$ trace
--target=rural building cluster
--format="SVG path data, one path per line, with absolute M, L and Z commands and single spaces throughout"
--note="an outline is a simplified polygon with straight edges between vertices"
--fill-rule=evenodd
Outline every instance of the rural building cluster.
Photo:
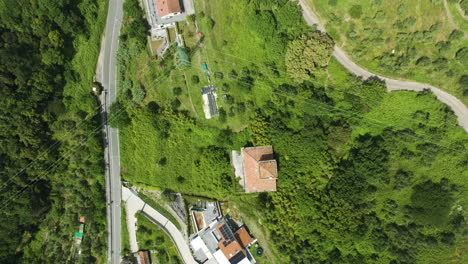
M 250 252 L 249 247 L 256 242 L 244 224 L 239 226 L 227 216 L 223 216 L 218 202 L 199 201 L 196 205 L 191 208 L 191 216 L 196 232 L 190 236 L 190 246 L 193 252 L 194 257 L 199 263 L 208 264 L 244 264 L 257 263 Z
M 188 237 L 189 243 L 194 259 L 200 264 L 244 264 L 257 263 L 251 252 L 255 252 L 258 257 L 262 255 L 263 250 L 244 224 L 232 220 L 229 215 L 224 216 L 218 201 L 199 201 L 188 210 L 188 217 L 184 214 L 179 215 L 184 222 L 191 221 L 193 227 Z M 178 46 L 176 50 L 175 61 L 176 67 L 180 69 L 190 66 L 190 59 L 183 49 L 183 41 L 182 36 L 178 34 L 178 22 L 186 20 L 187 15 L 194 15 L 193 0 L 144 0 L 147 18 L 151 28 L 151 43 L 158 42 L 156 54 L 161 57 L 169 46 L 171 41 L 175 41 Z M 278 170 L 272 146 L 256 146 L 243 148 L 239 151 L 232 151 L 232 164 L 234 168 L 235 175 L 243 189 L 245 193 L 276 191 L 277 187 Z M 206 119 L 210 119 L 218 115 L 216 87 L 212 81 L 207 63 L 202 61 L 201 68 L 208 84 L 200 88 L 203 101 L 203 110 Z M 138 254 L 139 263 L 151 263 L 151 252 L 141 250 Z M 154 48 L 152 43 L 152 53 Z
M 178 46 L 183 46 L 183 42 L 182 35 L 178 34 L 176 23 L 182 21 L 186 20 L 187 16 L 196 14 L 195 13 L 193 5 L 193 0 L 185 0 L 181 1 L 177 0 L 143 0 L 146 12 L 146 17 L 151 28 L 150 33 L 152 53 L 162 57 L 170 45 L 171 42 L 175 41 Z

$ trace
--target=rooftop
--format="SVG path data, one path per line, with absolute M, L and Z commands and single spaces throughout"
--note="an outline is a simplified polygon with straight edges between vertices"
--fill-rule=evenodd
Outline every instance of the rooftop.
M 149 251 L 148 251 L 144 250 L 146 251 L 139 251 L 138 253 L 140 262 L 139 260 L 139 263 L 142 264 L 150 264 L 152 263 L 150 259 Z
M 228 220 L 224 217 L 217 219 L 217 221 L 213 222 L 207 227 L 191 237 L 190 244 L 193 250 L 195 258 L 202 263 L 237 264 L 252 263 L 248 259 L 244 248 L 238 240 L 231 227 Z
M 244 169 L 244 175 L 245 179 L 244 186 L 246 192 L 276 191 L 277 171 L 277 163 L 274 157 L 273 150 L 272 146 L 263 146 L 261 147 L 256 147 L 242 148 L 242 152 Z
M 253 241 L 252 237 L 250 235 L 244 226 L 240 227 L 235 233 L 235 236 L 236 238 L 239 242 L 241 246 L 245 248 L 246 247 L 250 245 Z
M 156 4 L 158 16 L 162 17 L 173 13 L 178 13 L 182 12 L 179 2 L 179 0 L 155 0 L 156 2 Z

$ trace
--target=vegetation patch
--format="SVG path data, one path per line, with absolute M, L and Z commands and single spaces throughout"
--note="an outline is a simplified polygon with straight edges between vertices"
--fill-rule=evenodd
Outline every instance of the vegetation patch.
M 123 177 L 134 183 L 227 201 L 227 206 L 236 218 L 247 224 L 262 246 L 266 263 L 373 263 L 377 259 L 385 263 L 399 262 L 414 263 L 447 263 L 467 257 L 456 250 L 463 246 L 466 211 L 467 201 L 466 168 L 468 138 L 451 111 L 430 93 L 396 92 L 388 94 L 383 81 L 375 78 L 365 80 L 349 75 L 337 61 L 330 57 L 331 38 L 317 33 L 306 26 L 296 3 L 288 1 L 211 0 L 195 2 L 196 21 L 203 36 L 201 44 L 185 42 L 191 65 L 183 69 L 174 66 L 176 48 L 170 48 L 165 59 L 155 61 L 149 58 L 144 48 L 136 49 L 138 38 L 127 38 L 123 45 L 122 54 L 133 52 L 131 57 L 121 55 L 120 68 L 120 104 L 125 105 L 126 121 L 120 124 Z M 245 194 L 235 178 L 230 163 L 229 152 L 244 146 L 254 146 L 272 144 L 279 166 L 278 188 L 275 193 Z M 200 89 L 208 84 L 217 86 L 219 117 L 206 120 L 203 116 Z M 304 62 L 299 79 L 292 70 L 293 52 L 287 53 L 296 45 L 310 52 L 314 65 Z M 146 95 L 141 103 L 136 103 L 129 91 L 137 82 L 145 87 Z M 442 68 L 451 63 L 453 59 L 426 56 Z M 433 191 L 442 202 L 436 203 L 427 195 Z M 367 6 L 363 2 L 361 20 L 366 17 Z M 308 41 L 318 45 L 310 49 L 301 43 Z M 265 29 L 266 36 L 259 37 L 259 31 Z M 426 206 L 432 201 L 436 205 L 433 209 Z M 267 23 L 273 16 L 275 23 Z M 207 63 L 206 71 L 200 66 Z
M 448 1 L 448 10 L 444 6 L 444 1 L 426 1 L 422 2 L 401 0 L 395 1 L 368 0 L 364 1 L 349 1 L 320 0 L 316 1 L 308 0 L 307 2 L 317 13 L 335 42 L 343 48 L 357 64 L 375 73 L 390 77 L 408 79 L 431 84 L 446 90 L 468 104 L 468 98 L 464 92 L 464 88 L 458 83 L 461 76 L 466 73 L 466 59 L 462 58 L 459 53 L 468 47 L 468 41 L 466 34 L 468 27 L 468 21 L 459 15 L 456 5 L 463 5 L 466 1 L 452 0 Z M 446 15 L 451 14 L 452 18 Z

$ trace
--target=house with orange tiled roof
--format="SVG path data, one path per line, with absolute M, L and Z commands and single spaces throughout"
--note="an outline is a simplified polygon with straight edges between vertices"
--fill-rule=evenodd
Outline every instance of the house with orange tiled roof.
M 252 147 L 242 148 L 240 154 L 236 151 L 232 151 L 232 162 L 235 169 L 236 177 L 240 178 L 239 182 L 244 188 L 245 192 L 250 193 L 255 192 L 276 191 L 276 187 L 278 174 L 277 169 L 277 163 L 274 157 L 274 154 L 272 146 L 260 146 L 258 147 Z
M 251 264 L 256 262 L 248 249 L 249 246 L 256 241 L 250 235 L 244 225 L 236 229 L 234 229 L 229 219 L 225 217 L 221 217 L 216 219 L 206 227 L 190 237 L 190 245 L 192 249 L 194 257 L 199 263 L 210 264 Z
M 176 15 L 181 14 L 182 10 L 180 5 L 179 0 L 154 0 L 156 1 L 157 13 L 159 17 L 163 18 L 167 18 L 172 17 Z

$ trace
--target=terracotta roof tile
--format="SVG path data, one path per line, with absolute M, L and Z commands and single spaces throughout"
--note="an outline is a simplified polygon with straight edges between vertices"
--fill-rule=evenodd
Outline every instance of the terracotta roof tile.
M 179 0 L 155 0 L 156 2 L 157 12 L 159 17 L 165 16 L 172 13 L 177 13 L 181 12 L 181 8 L 179 2 Z
M 233 240 L 229 240 L 228 238 L 224 237 L 221 231 L 219 230 L 227 223 L 223 223 L 216 227 L 218 234 L 223 238 L 218 242 L 218 246 L 223 253 L 226 257 L 228 259 L 232 258 L 234 256 L 241 251 L 242 251 L 242 249 L 240 245 L 237 241 Z M 225 240 L 229 244 L 225 245 L 224 245 Z
M 244 162 L 245 192 L 249 192 L 276 191 L 277 166 L 276 162 L 274 158 L 272 146 L 264 146 L 266 147 L 261 147 L 243 148 L 242 151 Z
M 236 238 L 244 249 L 246 247 L 254 240 L 252 238 L 245 228 L 246 227 L 241 227 L 240 229 L 236 231 L 235 236 Z

